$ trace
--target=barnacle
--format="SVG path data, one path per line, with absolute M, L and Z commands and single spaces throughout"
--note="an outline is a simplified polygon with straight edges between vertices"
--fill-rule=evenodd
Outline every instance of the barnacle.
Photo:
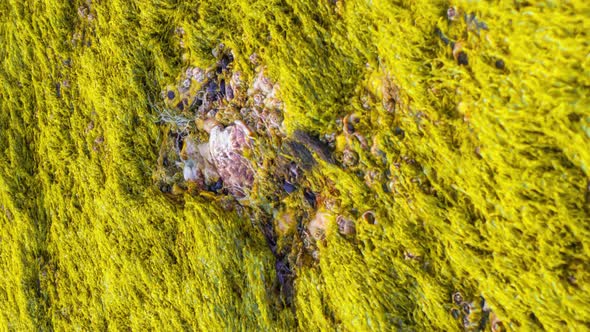
M 356 229 L 355 225 L 353 221 L 340 215 L 339 215 L 336 220 L 338 226 L 338 230 L 340 234 L 345 235 L 353 235 L 356 233 Z
M 362 214 L 362 219 L 367 223 L 371 225 L 373 225 L 377 223 L 376 217 L 375 213 L 371 210 L 368 210 Z
M 333 217 L 332 214 L 326 211 L 319 210 L 310 221 L 307 227 L 309 233 L 314 240 L 319 241 L 324 239 L 327 230 L 329 226 L 329 223 Z

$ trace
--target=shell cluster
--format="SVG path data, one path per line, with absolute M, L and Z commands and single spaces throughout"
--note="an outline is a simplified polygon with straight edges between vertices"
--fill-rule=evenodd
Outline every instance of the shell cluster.
M 454 292 L 451 296 L 452 309 L 450 309 L 450 313 L 455 320 L 460 321 L 461 325 L 465 331 L 485 331 L 489 325 L 492 332 L 498 332 L 506 330 L 501 322 L 488 305 L 484 297 L 480 296 L 479 301 L 472 301 L 466 300 L 460 292 Z
M 218 193 L 228 193 L 237 198 L 244 198 L 254 183 L 256 163 L 260 160 L 244 156 L 251 152 L 253 138 L 255 134 L 269 135 L 282 130 L 282 104 L 278 97 L 278 87 L 264 73 L 264 68 L 259 67 L 251 84 L 247 85 L 242 72 L 233 70 L 234 57 L 232 53 L 221 44 L 212 51 L 217 60 L 215 65 L 207 69 L 191 66 L 186 68 L 175 84 L 170 85 L 160 94 L 164 106 L 158 109 L 160 123 L 170 125 L 166 141 L 162 144 L 161 161 L 173 159 L 172 163 L 160 164 L 159 177 L 161 188 L 180 187 L 194 192 L 207 191 Z
M 219 45 L 212 53 L 216 59 L 216 64 L 208 68 L 193 66 L 186 67 L 173 84 L 168 85 L 161 93 L 159 102 L 152 107 L 158 112 L 158 121 L 162 126 L 164 135 L 154 179 L 159 186 L 160 190 L 178 200 L 182 200 L 184 194 L 205 195 L 219 202 L 224 209 L 234 209 L 257 223 L 277 258 L 277 264 L 286 267 L 316 262 L 319 258 L 319 245 L 324 242 L 331 229 L 344 239 L 353 240 L 360 224 L 372 226 L 379 223 L 375 212 L 369 210 L 359 215 L 342 214 L 334 184 L 324 183 L 317 188 L 306 175 L 318 162 L 317 157 L 328 163 L 338 163 L 343 167 L 355 167 L 359 162 L 359 154 L 352 149 L 353 145 L 368 149 L 368 142 L 357 130 L 362 118 L 356 114 L 350 114 L 342 120 L 342 131 L 337 135 L 344 139 L 345 148 L 341 150 L 339 162 L 332 156 L 338 144 L 336 134 L 322 139 L 305 132 L 296 130 L 291 137 L 283 129 L 283 103 L 280 98 L 280 86 L 271 80 L 257 55 L 250 56 L 253 75 L 235 69 L 234 54 L 223 45 Z M 366 182 L 373 185 L 382 180 L 382 174 L 374 170 L 366 175 Z M 279 236 L 293 243 L 293 248 L 277 246 Z M 277 269 L 278 280 L 286 280 L 283 269 Z

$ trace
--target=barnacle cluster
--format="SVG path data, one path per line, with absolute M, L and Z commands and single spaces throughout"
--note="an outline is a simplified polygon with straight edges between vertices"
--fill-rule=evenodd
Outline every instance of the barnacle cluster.
M 216 65 L 205 69 L 192 66 L 187 68 L 175 84 L 169 86 L 161 94 L 161 106 L 153 105 L 158 113 L 158 122 L 164 125 L 166 132 L 162 146 L 156 179 L 161 187 L 167 188 L 175 186 L 194 193 L 203 191 L 230 194 L 237 198 L 244 198 L 253 187 L 255 168 L 269 155 L 253 149 L 253 139 L 261 142 L 270 137 L 280 133 L 282 118 L 281 102 L 277 99 L 278 87 L 267 78 L 262 67 L 258 69 L 256 77 L 248 87 L 243 80 L 241 71 L 234 71 L 232 67 L 233 55 L 221 43 L 213 52 L 217 60 Z
M 460 321 L 462 328 L 466 331 L 482 331 L 487 330 L 488 325 L 492 332 L 498 332 L 506 330 L 504 326 L 488 305 L 484 297 L 480 296 L 479 301 L 467 301 L 459 291 L 453 293 L 451 297 L 452 307 L 450 313 L 454 319 Z
M 271 80 L 254 54 L 250 59 L 254 74 L 249 80 L 243 72 L 234 69 L 234 55 L 221 44 L 213 51 L 217 64 L 208 68 L 188 67 L 175 82 L 162 91 L 159 100 L 151 104 L 157 115 L 156 121 L 161 124 L 163 136 L 159 157 L 153 178 L 160 190 L 180 201 L 184 194 L 205 196 L 221 203 L 223 208 L 236 210 L 250 219 L 260 229 L 277 260 L 277 275 L 284 297 L 289 298 L 289 283 L 293 280 L 291 266 L 311 263 L 319 259 L 317 246 L 323 242 L 332 224 L 343 237 L 350 238 L 355 236 L 355 221 L 338 214 L 340 206 L 333 184 L 325 180 L 320 188 L 308 179 L 319 161 L 335 163 L 332 154 L 334 145 L 309 133 L 298 130 L 288 136 L 283 127 L 283 103 L 280 98 L 279 85 Z M 366 149 L 366 140 L 353 128 L 361 119 L 353 114 L 344 118 L 343 137 L 346 145 L 360 143 Z M 344 167 L 351 167 L 358 163 L 358 156 L 351 148 L 345 148 L 338 163 Z M 367 212 L 361 217 L 370 224 L 375 223 L 374 212 Z M 377 181 L 378 174 L 370 173 L 368 181 Z

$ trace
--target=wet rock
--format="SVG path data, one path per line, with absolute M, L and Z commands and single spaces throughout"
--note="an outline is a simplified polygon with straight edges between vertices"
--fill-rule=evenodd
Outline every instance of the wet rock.
M 301 130 L 295 130 L 293 135 L 296 140 L 301 143 L 314 152 L 323 160 L 330 163 L 334 163 L 332 156 L 332 151 L 328 145 L 324 143 L 318 138 L 307 133 Z
M 301 164 L 301 167 L 306 170 L 310 170 L 312 166 L 316 164 L 316 162 L 313 156 L 309 150 L 302 144 L 298 142 L 291 141 L 287 141 L 284 145 L 288 148 L 288 152 L 298 159 Z

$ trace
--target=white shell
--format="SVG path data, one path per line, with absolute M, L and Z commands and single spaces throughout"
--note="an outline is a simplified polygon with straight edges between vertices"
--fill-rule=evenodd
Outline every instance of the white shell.
M 197 181 L 199 177 L 198 175 L 198 171 L 195 163 L 194 160 L 190 159 L 185 162 L 185 163 L 183 171 L 184 179 L 187 181 Z

